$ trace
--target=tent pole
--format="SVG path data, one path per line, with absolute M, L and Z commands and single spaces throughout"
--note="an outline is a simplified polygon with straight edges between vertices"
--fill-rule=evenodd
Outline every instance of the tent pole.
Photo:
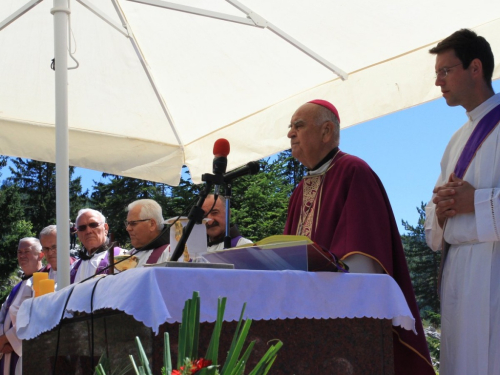
M 67 70 L 68 21 L 70 10 L 68 4 L 68 0 L 54 0 L 54 8 L 51 9 L 54 19 L 54 45 L 55 67 L 55 113 L 56 147 L 56 207 L 57 233 L 57 289 L 60 290 L 70 284 L 69 269 L 69 246 L 70 242 L 69 227 L 69 154 L 68 107 Z

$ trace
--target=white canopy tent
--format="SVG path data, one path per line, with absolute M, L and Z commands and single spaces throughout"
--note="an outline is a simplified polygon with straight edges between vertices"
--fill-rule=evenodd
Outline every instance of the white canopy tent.
M 68 216 L 68 164 L 126 176 L 177 185 L 183 165 L 187 165 L 195 182 L 212 169 L 212 147 L 217 138 L 225 138 L 231 143 L 228 170 L 288 148 L 287 125 L 294 110 L 309 99 L 322 98 L 333 102 L 339 110 L 343 128 L 438 98 L 441 92 L 433 85 L 434 59 L 427 50 L 437 42 L 459 28 L 472 28 L 488 39 L 497 57 L 494 79 L 500 77 L 500 1 L 477 0 L 472 7 L 468 1 L 418 1 L 384 0 L 377 2 L 362 1 L 240 0 L 183 0 L 174 4 L 159 0 L 1 0 L 0 8 L 0 154 L 58 163 L 58 248 L 69 243 Z M 50 68 L 50 61 L 56 57 L 56 74 Z M 59 285 L 67 285 L 64 270 Z M 75 69 L 63 70 L 67 60 Z M 74 57 L 67 56 L 66 45 Z M 59 253 L 61 262 L 67 254 Z

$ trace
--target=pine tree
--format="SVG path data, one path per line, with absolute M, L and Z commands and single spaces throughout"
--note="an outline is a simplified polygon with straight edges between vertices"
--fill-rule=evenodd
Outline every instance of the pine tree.
M 179 201 L 172 197 L 172 188 L 160 183 L 107 174 L 103 173 L 103 177 L 108 178 L 109 182 L 105 183 L 99 182 L 93 186 L 94 190 L 89 201 L 89 207 L 93 208 L 103 213 L 106 218 L 109 228 L 110 236 L 113 241 L 117 241 L 122 247 L 131 248 L 129 236 L 123 223 L 126 219 L 127 215 L 127 208 L 129 204 L 138 199 L 152 199 L 159 203 L 162 208 L 164 218 L 167 219 L 172 212 L 178 212 Z
M 238 225 L 241 232 L 244 236 L 254 241 L 257 241 L 269 236 L 283 233 L 287 215 L 288 200 L 295 185 L 290 185 L 290 161 L 287 155 L 282 153 L 271 163 L 267 160 L 261 160 L 261 170 L 258 174 L 251 176 L 246 176 L 238 179 L 233 183 L 232 212 L 231 210 L 232 221 Z
M 424 227 L 425 217 L 425 205 L 422 201 L 420 208 L 417 207 L 419 218 L 417 226 L 412 226 L 406 221 L 402 221 L 403 226 L 409 233 L 401 236 L 416 298 L 422 316 L 425 317 L 430 314 L 440 312 L 440 305 L 437 293 L 437 285 L 439 268 L 441 253 L 432 251 L 426 244 Z
M 11 175 L 7 180 L 18 186 L 22 201 L 22 205 L 25 213 L 25 217 L 31 222 L 36 233 L 37 233 L 46 226 L 52 224 L 56 224 L 56 168 L 55 164 L 26 159 L 16 158 L 11 160 L 15 167 L 10 167 Z M 72 179 L 74 172 L 74 167 L 70 167 L 69 173 L 70 179 L 69 183 L 70 191 L 70 217 L 75 217 L 78 210 L 83 205 L 86 200 L 87 192 L 82 193 L 80 178 Z
M 291 149 L 288 149 L 278 154 L 276 162 L 281 163 L 283 169 L 282 172 L 289 184 L 295 188 L 299 183 L 302 179 L 306 172 L 306 167 L 297 160 L 292 156 Z
M 0 189 L 0 211 L 3 213 L 0 216 L 0 301 L 3 301 L 10 291 L 16 280 L 12 278 L 18 269 L 17 252 L 18 243 L 21 238 L 35 236 L 31 222 L 25 219 L 25 215 L 22 203 L 21 195 L 17 186 L 9 183 L 4 183 Z
M 183 167 L 183 171 L 179 185 L 179 186 L 170 188 L 169 197 L 165 206 L 162 206 L 165 220 L 166 219 L 179 216 L 188 216 L 191 208 L 197 204 L 199 199 L 199 194 L 205 187 L 204 183 L 196 185 L 192 183 L 187 167 Z

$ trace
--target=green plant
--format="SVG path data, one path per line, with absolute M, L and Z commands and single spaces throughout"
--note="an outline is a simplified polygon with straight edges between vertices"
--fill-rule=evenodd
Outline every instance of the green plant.
M 182 322 L 179 328 L 179 341 L 178 346 L 177 369 L 173 368 L 171 358 L 169 336 L 166 332 L 164 336 L 164 366 L 162 370 L 162 375 L 243 375 L 249 358 L 256 341 L 251 342 L 243 352 L 243 348 L 252 322 L 251 318 L 242 322 L 246 304 L 243 306 L 233 339 L 225 361 L 221 369 L 218 363 L 219 342 L 222 329 L 222 325 L 226 303 L 226 298 L 219 298 L 218 302 L 217 317 L 205 358 L 198 357 L 199 336 L 200 298 L 198 292 L 193 292 L 193 297 L 185 302 L 182 317 Z M 276 358 L 278 352 L 283 344 L 279 339 L 275 344 L 270 347 L 249 375 L 264 375 L 268 373 Z M 139 355 L 139 366 L 134 360 L 133 356 L 129 356 L 136 375 L 152 375 L 148 359 L 139 338 L 135 337 Z M 100 366 L 99 371 L 96 367 L 96 375 L 107 375 L 104 367 Z
M 104 353 L 100 358 L 95 370 L 95 375 L 107 375 L 105 374 L 114 375 L 124 375 L 132 368 L 132 364 L 127 364 L 121 368 L 114 371 L 110 371 L 110 364 L 109 360 Z

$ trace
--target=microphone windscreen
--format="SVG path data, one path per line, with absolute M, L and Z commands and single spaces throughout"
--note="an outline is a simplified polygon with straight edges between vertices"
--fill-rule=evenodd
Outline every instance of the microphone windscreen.
M 213 153 L 215 157 L 227 157 L 227 156 L 230 152 L 230 146 L 229 142 L 225 139 L 221 138 L 217 140 L 214 142 Z

